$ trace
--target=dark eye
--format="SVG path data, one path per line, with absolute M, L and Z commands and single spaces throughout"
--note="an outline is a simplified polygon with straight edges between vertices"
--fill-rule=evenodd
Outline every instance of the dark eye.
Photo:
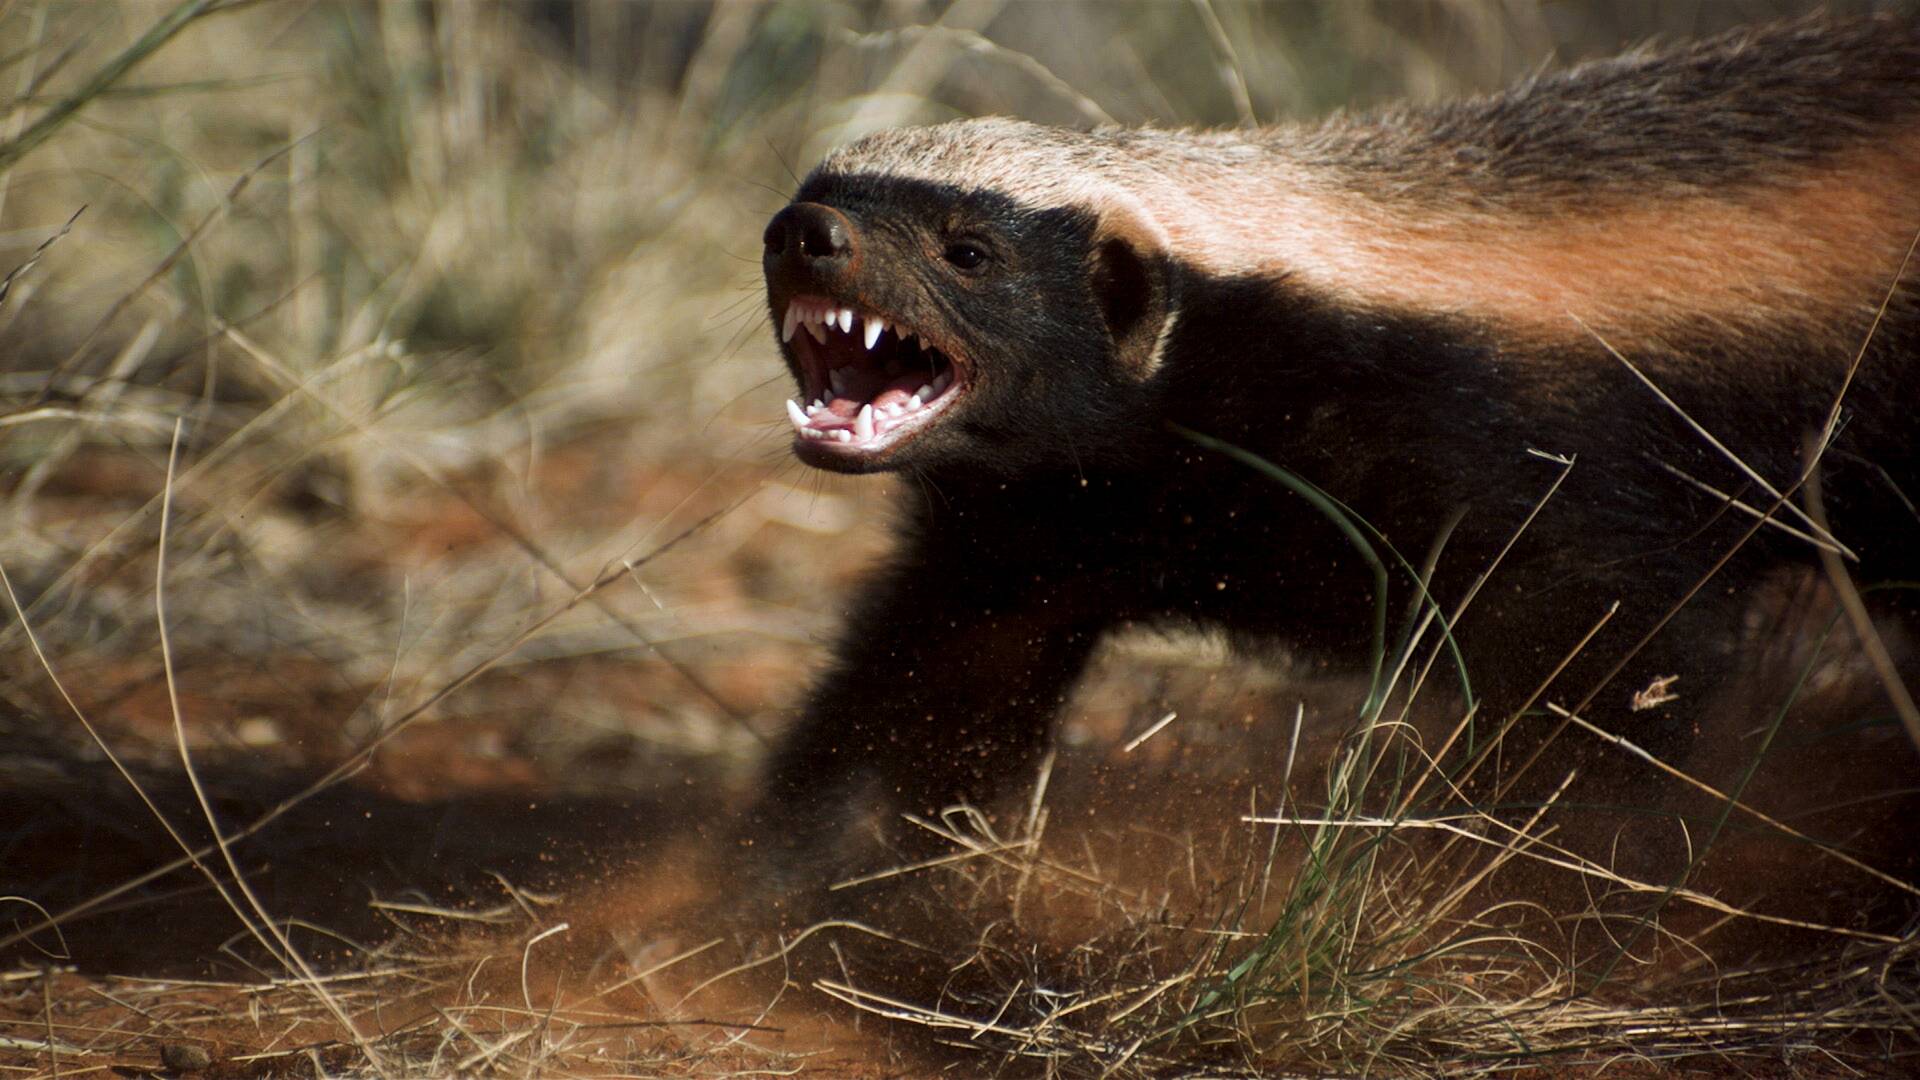
M 944 252 L 945 259 L 957 268 L 964 270 L 975 269 L 984 263 L 988 257 L 986 250 L 976 243 L 961 241 L 949 245 Z

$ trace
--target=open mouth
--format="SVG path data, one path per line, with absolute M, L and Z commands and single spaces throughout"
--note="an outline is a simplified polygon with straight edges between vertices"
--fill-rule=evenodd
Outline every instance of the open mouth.
M 831 449 L 870 454 L 896 445 L 926 425 L 960 395 L 962 369 L 945 353 L 911 329 L 877 315 L 816 297 L 796 297 L 789 301 L 782 324 L 782 340 L 790 345 L 796 358 L 806 403 L 789 399 L 786 411 L 799 437 Z

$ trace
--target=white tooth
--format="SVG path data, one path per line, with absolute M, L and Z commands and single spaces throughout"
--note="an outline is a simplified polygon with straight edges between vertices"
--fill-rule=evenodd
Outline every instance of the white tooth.
M 855 429 L 855 436 L 861 441 L 867 441 L 872 439 L 874 435 L 874 411 L 872 403 L 864 405 L 856 418 Z
M 873 350 L 884 328 L 884 322 L 877 318 L 869 318 L 865 324 L 864 335 L 864 345 L 867 350 Z
M 854 316 L 854 312 L 849 308 L 843 308 L 839 310 L 838 317 L 840 329 L 844 332 L 851 333 Z
M 913 400 L 917 402 L 922 402 L 934 396 L 935 391 L 932 385 L 928 384 L 923 384 L 916 392 L 913 396 Z
M 832 433 L 832 438 L 836 441 L 844 443 L 851 441 L 853 435 L 846 429 L 835 429 Z
M 821 325 L 817 321 L 807 320 L 804 324 L 807 331 L 814 339 L 817 343 L 824 344 L 825 338 L 825 332 Z
M 899 403 L 894 403 L 884 407 L 883 411 L 887 417 L 896 418 L 904 411 Z
M 800 316 L 797 304 L 790 303 L 784 317 L 781 338 L 782 342 L 791 341 L 799 320 Z
M 785 403 L 788 414 L 796 428 L 804 428 L 808 426 L 808 417 L 794 400 L 789 399 Z
M 807 406 L 805 411 L 807 416 L 812 416 L 824 410 L 824 406 L 820 401 L 816 401 Z
M 910 397 L 906 404 L 906 410 L 910 411 L 918 409 L 922 407 L 924 403 L 922 397 L 917 394 Z

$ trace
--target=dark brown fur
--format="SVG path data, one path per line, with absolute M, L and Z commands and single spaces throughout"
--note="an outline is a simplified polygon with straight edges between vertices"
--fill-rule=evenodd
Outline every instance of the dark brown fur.
M 1697 709 L 1740 667 L 1751 595 L 1771 579 L 1815 563 L 1815 546 L 1733 507 L 1710 486 L 1807 533 L 1800 482 L 1844 388 L 1838 433 L 1816 470 L 1823 508 L 1860 584 L 1920 579 L 1919 294 L 1896 276 L 1920 224 L 1920 26 L 1889 18 L 1837 23 L 1816 19 L 1545 76 L 1491 99 L 1260 133 L 1062 132 L 999 120 L 875 134 L 828 157 L 768 229 L 766 267 L 776 325 L 798 298 L 916 330 L 919 348 L 885 337 L 874 361 L 840 337 L 786 348 L 803 395 L 827 406 L 795 443 L 810 463 L 846 471 L 911 470 L 899 552 L 856 600 L 846 634 L 772 767 L 754 828 L 802 861 L 859 859 L 846 823 L 985 799 L 1022 780 L 1095 643 L 1121 625 L 1192 624 L 1349 663 L 1364 663 L 1371 631 L 1372 573 L 1325 513 L 1218 445 L 1227 444 L 1307 480 L 1416 565 L 1452 522 L 1430 589 L 1454 628 L 1486 718 L 1511 716 L 1617 602 L 1619 609 L 1544 693 L 1669 754 L 1685 754 Z M 853 409 L 921 369 L 953 378 L 933 416 L 869 437 L 854 429 Z M 1636 713 L 1631 696 L 1661 675 L 1679 675 L 1679 702 Z M 1725 443 L 1784 503 L 1702 438 L 1680 411 Z M 1910 623 L 1912 606 L 1890 591 L 1874 599 L 1882 617 Z M 1524 759 L 1551 724 L 1526 720 L 1513 756 Z M 826 372 L 844 363 L 860 387 L 843 395 L 826 387 Z M 1394 568 L 1393 611 L 1415 594 L 1407 574 Z

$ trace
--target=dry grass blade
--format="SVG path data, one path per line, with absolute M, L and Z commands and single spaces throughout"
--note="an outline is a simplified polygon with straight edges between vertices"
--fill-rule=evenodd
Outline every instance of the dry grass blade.
M 1247 128 L 1257 127 L 1258 121 L 1239 59 L 1230 36 L 1222 25 L 1211 0 L 1191 0 L 1194 10 L 1198 13 L 1217 54 L 1217 66 L 1223 81 L 1230 90 L 1240 125 Z
M 236 843 L 264 829 L 296 807 L 357 773 L 379 750 L 453 694 L 466 687 L 552 623 L 602 589 L 629 577 L 635 569 L 665 554 L 685 540 L 701 532 L 741 505 L 739 500 L 703 518 L 640 557 L 626 562 L 602 574 L 584 591 L 527 626 L 512 642 L 480 661 L 427 696 L 387 725 L 362 747 L 295 794 L 286 798 L 245 826 L 228 834 L 226 843 Z M 182 869 L 216 852 L 214 844 L 189 849 L 187 856 L 169 862 L 43 920 L 0 937 L 0 949 L 16 944 L 144 885 Z
M 245 900 L 253 918 L 232 899 L 225 886 L 205 866 L 200 866 L 246 929 L 280 963 L 298 976 L 325 1006 L 382 1078 L 389 1074 L 383 1057 L 327 989 L 305 957 L 297 950 L 251 888 L 214 811 L 189 750 L 168 625 L 166 594 L 168 538 L 172 512 L 175 476 L 184 421 L 177 421 L 169 450 L 156 555 L 154 599 L 166 688 L 179 759 L 217 850 L 227 868 L 234 890 Z
M 1814 931 L 1839 938 L 1882 945 L 1900 945 L 1907 939 L 1898 935 L 1859 930 L 1741 908 L 1715 896 L 1690 889 L 1635 880 L 1577 854 L 1533 838 L 1524 838 L 1541 850 L 1515 848 L 1486 834 L 1484 826 L 1490 823 L 1501 831 L 1520 835 L 1514 829 L 1475 811 L 1454 817 L 1418 818 L 1343 818 L 1290 815 L 1248 817 L 1249 824 L 1298 826 L 1342 830 L 1349 829 L 1435 831 L 1502 852 L 1513 852 L 1538 863 L 1634 893 L 1671 896 L 1709 911 L 1791 929 Z
M 1817 839 L 1770 815 L 1672 766 L 1625 737 L 1609 732 L 1550 702 L 1548 710 L 1565 718 L 1580 729 L 1642 760 L 1665 775 L 1732 807 L 1777 831 L 1813 848 L 1821 855 L 1866 874 L 1900 891 L 1920 897 L 1920 885 L 1914 884 L 1860 861 L 1837 846 Z
M 9 171 L 17 162 L 52 136 L 82 109 L 196 20 L 217 9 L 217 0 L 184 0 L 158 20 L 135 42 L 93 73 L 91 77 L 71 94 L 56 103 L 18 135 L 0 144 L 0 174 Z
M 1819 537 L 1777 519 L 1769 517 L 1764 511 L 1729 493 L 1703 481 L 1668 463 L 1662 462 L 1660 466 L 1663 470 L 1744 515 L 1757 519 L 1782 532 L 1806 543 L 1824 552 L 1839 554 L 1839 549 Z
M 4 304 L 13 287 L 15 280 L 33 268 L 53 245 L 70 233 L 74 225 L 87 208 L 83 204 L 59 229 L 40 243 L 26 260 L 7 273 L 4 278 L 0 278 L 0 304 Z
M 1089 122 L 1096 125 L 1113 125 L 1118 122 L 1097 102 L 1057 75 L 1034 56 L 1011 48 L 969 28 L 947 25 L 907 27 L 847 35 L 849 43 L 861 48 L 885 49 L 904 44 L 909 47 L 922 40 L 950 41 L 966 53 L 987 57 L 1005 62 L 1074 107 Z
M 1855 562 L 1859 556 L 1811 519 L 1809 515 L 1789 501 L 1793 491 L 1800 487 L 1798 482 L 1790 486 L 1785 493 L 1757 472 L 1710 431 L 1689 414 L 1651 379 L 1594 329 L 1570 313 L 1570 317 L 1636 379 L 1651 391 L 1667 409 L 1680 418 L 1690 429 L 1765 493 L 1774 499 L 1773 509 L 1759 517 L 1762 523 L 1770 519 L 1771 513 L 1783 509 L 1797 517 L 1824 543 Z M 1856 357 L 1854 365 L 1850 367 L 1836 400 L 1844 396 L 1861 357 Z M 1833 428 L 1830 420 L 1826 438 L 1830 440 Z M 1817 459 L 1817 454 L 1809 465 L 1809 470 Z
M 1831 553 L 1822 551 L 1822 563 L 1845 611 L 1915 748 L 1920 750 L 1920 710 L 1867 611 L 1844 565 L 1837 562 Z M 1920 248 L 1920 231 L 1916 231 L 1906 250 L 1891 283 L 1835 397 L 1819 442 L 1810 449 L 1803 479 L 1808 489 L 1808 516 L 1824 525 L 1824 507 L 1820 504 L 1817 465 L 1839 424 L 1842 402 L 1906 275 L 1916 250 Z
M 65 378 L 81 361 L 96 338 L 153 285 L 165 277 L 193 247 L 195 243 L 211 225 L 231 209 L 261 172 L 296 148 L 308 135 L 279 146 L 242 173 L 228 189 L 223 199 L 188 230 L 142 282 L 124 294 L 110 306 L 68 356 L 54 367 L 33 403 L 38 404 L 55 392 Z
M 1920 752 L 1920 710 L 1900 670 L 1866 607 L 1859 590 L 1845 566 L 1835 554 L 1823 551 L 1821 555 L 1824 569 L 1842 608 L 1913 747 Z M 1810 516 L 1824 523 L 1825 513 L 1820 501 L 1819 476 L 1810 472 L 1806 485 L 1806 495 Z
M 384 438 L 375 426 L 333 401 L 314 380 L 303 380 L 282 362 L 233 326 L 222 326 L 222 333 L 292 394 L 308 397 L 351 430 L 366 437 L 376 446 L 402 460 L 435 487 L 453 496 L 494 530 L 536 561 L 538 565 L 570 590 L 590 596 L 598 609 L 732 719 L 742 721 L 739 711 L 718 694 L 698 675 L 664 650 L 635 621 L 606 604 L 596 593 L 566 571 L 557 558 L 522 530 L 498 514 L 465 489 L 448 481 L 441 471 L 419 455 Z M 743 723 L 742 728 L 759 739 L 759 733 Z

